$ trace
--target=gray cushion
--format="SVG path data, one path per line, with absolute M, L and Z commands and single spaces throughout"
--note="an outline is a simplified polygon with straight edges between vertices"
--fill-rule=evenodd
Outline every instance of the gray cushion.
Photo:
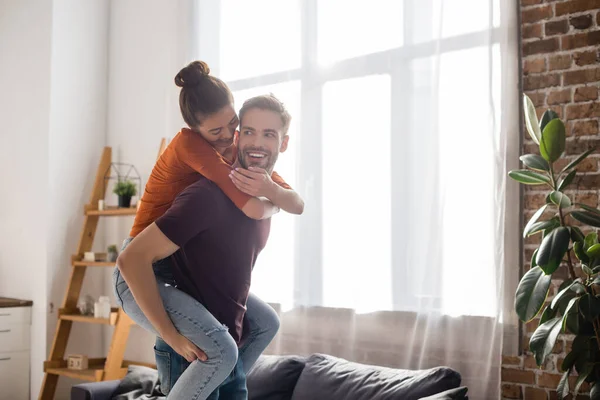
M 251 369 L 247 376 L 248 400 L 290 400 L 297 381 L 305 365 L 305 358 L 296 356 L 261 356 Z
M 468 400 L 467 393 L 468 389 L 465 387 L 459 387 L 461 388 L 452 389 L 430 396 L 419 399 L 422 400 Z
M 292 400 L 312 400 L 316 399 L 345 400 L 415 400 L 442 392 L 460 386 L 461 378 L 459 373 L 449 368 L 439 367 L 427 370 L 411 371 L 364 365 L 321 354 L 315 354 L 308 358 L 294 391 Z

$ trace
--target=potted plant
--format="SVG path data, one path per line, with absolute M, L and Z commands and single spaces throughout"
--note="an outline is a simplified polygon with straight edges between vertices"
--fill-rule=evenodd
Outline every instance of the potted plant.
M 115 185 L 113 191 L 118 197 L 118 203 L 119 207 L 123 207 L 126 208 L 130 207 L 131 201 L 131 197 L 137 195 L 137 189 L 134 183 L 128 180 L 119 180 Z
M 108 256 L 108 261 L 111 262 L 115 262 L 117 259 L 118 255 L 117 246 L 115 245 L 110 245 L 107 250 Z
M 539 324 L 530 340 L 530 349 L 533 353 L 538 366 L 542 365 L 552 350 L 559 334 L 565 332 L 575 336 L 570 351 L 559 367 L 564 373 L 557 387 L 558 399 L 565 399 L 572 390 L 574 399 L 584 381 L 591 384 L 591 399 L 600 399 L 600 248 L 596 228 L 600 228 L 600 210 L 584 204 L 575 203 L 565 192 L 577 193 L 578 189 L 569 187 L 577 176 L 576 166 L 596 149 L 588 150 L 559 170 L 555 165 L 562 157 L 566 144 L 565 125 L 552 110 L 547 110 L 538 123 L 535 107 L 528 97 L 524 95 L 525 120 L 527 129 L 534 142 L 539 145 L 540 154 L 527 154 L 519 157 L 526 168 L 508 172 L 511 178 L 521 183 L 547 189 L 546 203 L 533 216 L 524 228 L 523 237 L 540 235 L 540 244 L 533 254 L 530 268 L 523 276 L 516 291 L 515 306 L 519 318 L 526 323 L 541 314 Z M 557 293 L 550 302 L 546 301 L 553 280 L 558 278 L 561 283 Z M 568 279 L 560 279 L 557 272 L 561 267 L 568 270 Z M 575 372 L 579 375 L 573 387 L 569 387 L 569 375 Z

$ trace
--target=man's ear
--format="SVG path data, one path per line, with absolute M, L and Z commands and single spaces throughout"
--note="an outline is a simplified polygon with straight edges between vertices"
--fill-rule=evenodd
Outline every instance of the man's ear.
M 234 145 L 237 146 L 239 141 L 239 130 L 236 130 L 234 133 Z
M 288 146 L 289 136 L 286 134 L 284 137 L 280 146 L 280 153 L 282 153 L 286 151 Z

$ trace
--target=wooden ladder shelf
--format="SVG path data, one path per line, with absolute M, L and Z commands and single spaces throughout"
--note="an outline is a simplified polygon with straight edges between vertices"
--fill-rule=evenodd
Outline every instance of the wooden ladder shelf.
M 71 274 L 62 307 L 58 310 L 58 321 L 52 346 L 50 353 L 49 360 L 44 362 L 44 377 L 38 400 L 49 400 L 54 398 L 57 384 L 60 376 L 95 382 L 109 380 L 120 379 L 126 375 L 128 365 L 139 363 L 123 360 L 125 350 L 131 327 L 134 323 L 120 308 L 112 308 L 109 319 L 97 318 L 80 314 L 77 307 L 87 267 L 115 267 L 115 262 L 96 262 L 84 261 L 82 257 L 85 252 L 91 251 L 99 219 L 103 217 L 134 216 L 137 208 L 108 208 L 104 210 L 97 210 L 98 201 L 103 198 L 108 182 L 105 178 L 105 174 L 109 170 L 112 159 L 112 149 L 105 146 L 98 167 L 89 203 L 84 208 L 85 217 L 76 255 L 72 256 L 71 267 Z M 115 326 L 107 358 L 89 358 L 87 370 L 78 370 L 68 369 L 65 353 L 73 322 L 110 325 Z M 166 140 L 162 139 L 158 155 L 160 156 L 166 147 Z

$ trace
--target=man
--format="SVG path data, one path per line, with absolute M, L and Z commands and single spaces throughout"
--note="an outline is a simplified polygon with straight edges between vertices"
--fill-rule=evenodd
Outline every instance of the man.
M 215 184 L 204 178 L 182 191 L 167 213 L 150 226 L 127 247 L 120 257 L 121 273 L 136 274 L 137 269 L 126 265 L 158 260 L 172 254 L 170 258 L 174 288 L 158 287 L 164 308 L 156 302 L 157 294 L 134 300 L 132 294 L 123 289 L 123 307 L 128 314 L 137 314 L 139 324 L 163 337 L 156 343 L 157 363 L 160 377 L 168 392 L 183 374 L 182 380 L 172 393 L 175 398 L 185 398 L 211 392 L 210 399 L 242 399 L 247 397 L 244 370 L 244 360 L 252 364 L 268 344 L 264 342 L 259 350 L 248 329 L 244 316 L 250 285 L 251 271 L 258 255 L 266 243 L 270 228 L 270 220 L 253 220 L 246 217 Z M 270 176 L 279 154 L 287 149 L 290 117 L 285 108 L 274 96 L 259 96 L 247 101 L 240 111 L 241 129 L 237 137 L 238 155 L 232 174 L 232 180 L 241 190 L 254 195 L 268 192 L 273 186 Z M 239 347 L 239 352 L 231 357 L 229 341 L 221 335 L 228 331 Z M 201 309 L 208 312 L 210 321 L 200 313 Z M 223 384 L 212 393 L 218 379 Z M 199 359 L 198 363 L 190 364 L 185 361 Z M 223 369 L 228 374 L 233 368 L 233 372 L 225 379 Z M 210 326 L 203 333 L 205 320 Z M 161 357 L 168 360 L 161 364 Z

